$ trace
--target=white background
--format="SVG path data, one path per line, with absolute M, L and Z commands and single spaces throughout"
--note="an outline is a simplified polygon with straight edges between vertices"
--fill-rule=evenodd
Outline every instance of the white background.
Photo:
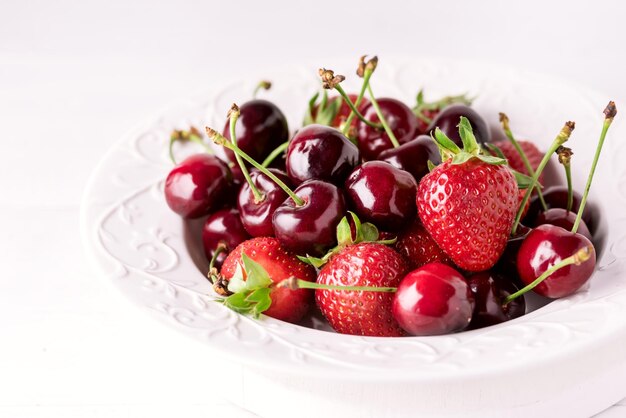
M 419 1 L 282 2 L 274 1 L 102 1 L 1 1 L 0 6 L 0 322 L 0 417 L 170 417 L 244 417 L 252 415 L 220 399 L 220 392 L 229 389 L 210 384 L 212 359 L 206 357 L 204 346 L 149 318 L 127 302 L 85 262 L 77 224 L 81 195 L 90 171 L 105 152 L 127 129 L 172 101 L 194 95 L 224 76 L 244 76 L 249 70 L 289 63 L 332 66 L 332 57 L 377 53 L 383 61 L 386 53 L 462 57 L 498 62 L 557 75 L 588 84 L 616 99 L 626 97 L 625 6 L 616 1 L 574 2 L 522 1 Z M 625 416 L 626 408 L 620 405 L 604 413 L 603 417 Z

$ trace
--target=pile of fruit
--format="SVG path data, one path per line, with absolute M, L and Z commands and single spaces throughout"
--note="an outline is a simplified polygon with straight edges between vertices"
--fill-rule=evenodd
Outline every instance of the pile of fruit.
M 356 73 L 363 81 L 359 94 L 346 94 L 340 83 L 346 78 L 324 68 L 319 70 L 323 92 L 312 97 L 302 125 L 291 138 L 284 114 L 270 101 L 255 99 L 230 109 L 227 122 L 221 133 L 207 126 L 206 137 L 195 128 L 172 133 L 169 152 L 174 161 L 173 145 L 178 141 L 195 141 L 208 151 L 185 158 L 169 173 L 164 187 L 168 206 L 184 218 L 206 218 L 201 236 L 210 266 L 208 277 L 223 304 L 242 314 L 265 315 L 297 324 L 317 306 L 332 328 L 341 333 L 374 336 L 437 335 L 484 327 L 524 315 L 526 293 L 532 291 L 549 298 L 561 298 L 575 293 L 592 277 L 596 256 L 593 243 L 594 215 L 585 203 L 605 136 L 617 110 L 613 101 L 606 107 L 604 123 L 584 194 L 572 191 L 570 168 L 572 150 L 563 146 L 574 129 L 574 122 L 566 122 L 545 154 L 530 141 L 516 141 L 505 114 L 499 116 L 507 141 L 493 141 L 487 125 L 466 96 L 452 96 L 427 103 L 421 91 L 413 108 L 393 98 L 374 96 L 371 82 L 378 60 L 361 58 Z M 554 154 L 564 168 L 567 185 L 542 188 L 544 169 Z M 269 88 L 268 81 L 259 86 Z

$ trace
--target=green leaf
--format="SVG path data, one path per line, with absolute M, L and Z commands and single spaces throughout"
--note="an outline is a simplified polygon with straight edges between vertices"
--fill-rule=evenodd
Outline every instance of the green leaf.
M 361 222 L 357 215 L 353 212 L 352 211 L 348 211 L 352 218 L 353 222 L 355 226 L 355 232 L 356 230 L 355 238 L 352 240 L 351 238 L 351 243 L 355 243 L 362 242 L 363 240 L 362 231 L 362 227 Z
M 242 292 L 243 293 L 235 293 L 225 298 L 224 303 L 225 306 L 237 312 L 243 314 L 249 314 L 252 308 L 249 302 L 246 301 L 246 294 Z
M 242 260 L 244 267 L 245 271 L 247 275 L 245 288 L 249 290 L 253 290 L 257 289 L 266 288 L 270 286 L 273 282 L 269 276 L 266 270 L 258 263 L 251 259 L 244 253 L 242 253 Z
M 435 140 L 441 147 L 450 152 L 454 154 L 461 152 L 461 149 L 446 135 L 437 127 L 434 133 Z
M 240 263 L 237 263 L 235 272 L 231 279 L 229 280 L 228 285 L 228 290 L 233 293 L 237 293 L 241 291 L 246 288 L 246 283 L 244 279 L 243 273 L 243 269 Z
M 461 153 L 454 155 L 453 159 L 452 160 L 452 164 L 457 165 L 462 164 L 468 161 L 472 158 L 473 158 L 477 157 L 473 155 L 465 152 L 461 152 Z
M 362 238 L 364 242 L 374 242 L 378 240 L 379 236 L 379 232 L 377 228 L 374 224 L 367 222 L 361 225 Z
M 478 158 L 482 161 L 489 164 L 496 165 L 504 165 L 508 164 L 507 160 L 497 157 L 485 155 L 479 155 L 475 157 Z
M 435 168 L 436 167 L 434 163 L 430 160 L 428 160 L 427 163 L 427 165 L 429 172 L 432 172 Z
M 303 126 L 309 125 L 315 123 L 313 116 L 313 114 L 317 100 L 319 96 L 319 92 L 316 92 L 309 101 L 307 111 L 304 118 L 303 122 Z
M 271 305 L 271 296 L 270 298 L 271 289 L 267 288 L 259 289 L 252 292 L 247 296 L 246 301 L 250 302 L 252 309 L 252 314 L 256 317 L 268 309 Z
M 327 261 L 323 258 L 319 258 L 311 256 L 301 256 L 297 255 L 298 259 L 303 262 L 308 264 L 318 269 L 322 267 L 326 262 Z
M 513 173 L 515 177 L 518 187 L 518 188 L 523 189 L 527 189 L 532 183 L 532 177 L 526 175 L 515 170 L 512 170 Z
M 501 150 L 497 145 L 490 143 L 485 144 L 485 145 L 491 153 L 498 157 L 506 160 L 506 158 Z
M 416 98 L 417 106 L 419 106 L 423 104 L 424 102 L 424 93 L 423 89 L 420 89 L 418 93 Z
M 352 237 L 351 230 L 349 222 L 345 215 L 340 222 L 337 227 L 336 235 L 337 237 L 337 241 L 339 245 L 348 245 L 353 242 Z
M 476 155 L 479 151 L 478 143 L 474 134 L 473 133 L 473 129 L 469 121 L 465 116 L 461 116 L 459 125 L 457 125 L 462 142 L 464 151 L 473 155 Z
M 338 113 L 342 103 L 342 101 L 340 97 L 329 102 L 329 106 L 322 108 L 320 106 L 320 110 L 318 113 L 315 123 L 328 126 L 330 125 Z

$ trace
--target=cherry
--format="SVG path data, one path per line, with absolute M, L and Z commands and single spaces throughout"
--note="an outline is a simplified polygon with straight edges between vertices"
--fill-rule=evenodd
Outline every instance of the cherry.
M 568 202 L 568 188 L 565 186 L 553 186 L 543 190 L 543 196 L 548 209 L 553 208 L 559 208 L 566 209 Z M 599 218 L 598 208 L 593 205 L 587 205 L 583 211 L 582 218 L 591 233 L 595 232 L 597 227 L 597 221 Z M 531 199 L 528 212 L 524 220 L 526 224 L 533 225 L 537 224 L 536 219 L 543 210 L 539 200 L 536 196 Z M 577 191 L 572 191 L 572 211 L 576 213 L 579 210 L 582 197 Z
M 173 211 L 185 218 L 197 218 L 208 214 L 217 208 L 222 207 L 227 200 L 232 184 L 232 174 L 226 165 L 216 157 L 208 154 L 196 154 L 187 158 L 176 166 L 167 176 L 164 189 L 166 202 Z
M 458 125 L 462 116 L 466 117 L 473 128 L 473 133 L 480 144 L 484 144 L 491 141 L 491 134 L 488 126 L 484 119 L 472 108 L 463 104 L 454 104 L 443 109 L 430 124 L 428 130 L 428 134 L 434 134 L 434 130 L 438 127 L 445 134 L 459 146 L 462 146 L 462 141 L 459 134 Z
M 417 119 L 410 108 L 400 101 L 392 98 L 381 98 L 376 100 L 381 112 L 387 124 L 395 136 L 400 145 L 414 139 L 418 131 Z M 368 161 L 376 159 L 382 151 L 392 148 L 394 145 L 388 134 L 382 128 L 375 128 L 359 120 L 357 124 L 358 142 L 359 149 L 364 160 Z M 377 123 L 381 122 L 373 102 L 364 109 L 363 114 L 364 118 L 373 123 Z
M 262 195 L 258 201 L 249 183 L 244 183 L 240 189 L 237 201 L 237 207 L 239 211 L 242 223 L 246 231 L 253 237 L 266 236 L 274 236 L 274 231 L 272 223 L 272 218 L 275 210 L 288 198 L 288 194 L 269 177 L 261 171 L 253 170 L 250 174 L 251 183 L 256 187 L 257 191 Z M 276 169 L 267 169 L 288 186 L 292 183 L 286 173 Z
M 294 192 L 300 202 L 295 202 L 293 198 L 289 198 L 274 212 L 273 221 L 275 235 L 284 247 L 300 255 L 306 254 L 316 256 L 321 255 L 329 248 L 334 246 L 337 242 L 335 233 L 337 226 L 346 213 L 345 201 L 342 193 L 335 185 L 317 180 L 311 180 L 301 184 Z
M 520 223 L 515 233 L 510 236 L 507 242 L 505 249 L 496 266 L 495 269 L 503 273 L 508 277 L 513 277 L 517 279 L 517 257 L 519 249 L 527 235 L 530 233 L 531 229 Z M 519 280 L 515 281 L 520 283 Z
M 358 148 L 336 128 L 314 124 L 306 126 L 298 131 L 289 143 L 286 160 L 287 174 L 297 185 L 311 178 L 329 182 L 337 185 L 342 184 L 350 172 L 359 164 L 360 158 Z
M 382 161 L 370 161 L 356 168 L 350 175 L 345 183 L 345 189 L 350 206 L 362 220 L 371 222 L 385 230 L 392 231 L 400 229 L 407 223 L 416 218 L 416 195 L 417 183 L 411 174 Z
M 403 278 L 398 287 L 392 303 L 392 314 L 401 327 L 410 334 L 420 336 L 445 334 L 460 331 L 466 328 L 470 322 L 474 306 L 474 298 L 470 289 L 463 276 L 453 268 L 441 263 L 430 263 L 411 272 Z
M 237 145 L 255 160 L 262 161 L 270 152 L 289 139 L 289 132 L 286 118 L 277 106 L 267 100 L 255 99 L 243 104 L 240 108 L 239 122 L 236 128 Z M 221 159 L 228 162 L 231 169 L 236 166 L 234 154 L 230 150 L 220 147 L 214 147 L 215 154 Z M 222 134 L 228 139 L 231 139 L 229 122 L 227 121 Z
M 377 159 L 387 162 L 393 166 L 400 169 L 411 173 L 418 182 L 425 175 L 429 173 L 428 161 L 430 161 L 435 165 L 441 164 L 441 157 L 436 145 L 428 135 L 421 135 L 416 138 L 396 148 L 388 149 L 382 152 Z
M 549 224 L 562 227 L 567 230 L 572 230 L 576 220 L 576 212 L 569 211 L 561 208 L 551 208 L 539 214 L 535 220 L 533 226 L 537 226 L 545 224 Z M 584 221 L 581 221 L 577 231 L 580 234 L 584 236 L 589 240 L 593 240 L 592 236 Z
M 556 271 L 536 286 L 533 290 L 540 295 L 551 298 L 559 298 L 573 294 L 583 286 L 590 278 L 595 268 L 596 257 L 591 242 L 581 234 L 574 233 L 557 226 L 546 224 L 537 227 L 531 231 L 521 245 L 517 257 L 517 267 L 520 278 L 524 284 L 529 285 L 535 281 L 540 275 L 572 255 L 582 250 L 587 250 L 587 256 L 581 260 L 576 260 L 571 264 Z
M 237 210 L 232 208 L 217 211 L 208 217 L 204 224 L 202 232 L 202 240 L 205 253 L 208 260 L 211 261 L 215 255 L 217 249 L 220 244 L 224 246 L 215 259 L 214 265 L 218 270 L 226 258 L 229 252 L 242 242 L 250 238 L 250 236 L 244 228 Z
M 472 319 L 468 329 L 477 329 L 501 323 L 521 316 L 525 314 L 526 305 L 524 296 L 519 297 L 505 304 L 506 298 L 519 290 L 512 281 L 497 273 L 490 271 L 475 274 L 467 279 L 468 284 L 473 294 L 475 303 Z

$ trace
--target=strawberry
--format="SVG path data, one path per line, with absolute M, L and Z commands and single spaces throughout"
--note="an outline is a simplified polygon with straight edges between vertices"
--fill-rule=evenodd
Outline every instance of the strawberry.
M 443 162 L 423 178 L 418 187 L 417 199 L 418 213 L 423 224 L 434 240 L 446 253 L 458 267 L 470 271 L 480 271 L 487 270 L 495 264 L 503 252 L 509 237 L 519 203 L 519 191 L 514 174 L 504 159 L 482 154 L 468 120 L 462 116 L 459 126 L 459 132 L 463 142 L 463 151 L 440 131 L 436 129 L 434 140 L 439 146 Z
M 394 294 L 384 293 L 338 290 L 316 290 L 315 296 L 318 307 L 331 326 L 339 333 L 370 336 L 400 336 L 405 334 L 393 317 L 391 309 Z M 365 242 L 348 246 L 332 257 L 319 273 L 317 283 L 326 285 L 357 286 L 396 287 L 409 269 L 401 254 L 386 246 L 378 243 Z
M 259 237 L 245 241 L 236 247 L 228 256 L 224 262 L 220 273 L 223 279 L 228 280 L 228 291 L 234 293 L 224 300 L 225 305 L 241 313 L 265 314 L 274 318 L 293 323 L 300 321 L 309 310 L 312 300 L 312 292 L 306 289 L 294 290 L 274 286 L 273 285 L 291 277 L 295 277 L 308 281 L 315 281 L 316 273 L 314 268 L 299 260 L 297 256 L 283 249 L 277 239 L 270 237 Z
M 522 158 L 510 141 L 500 141 L 495 144 L 500 150 L 506 158 L 510 167 L 514 170 L 526 175 L 531 176 L 524 163 Z M 533 143 L 529 141 L 521 140 L 517 141 L 528 160 L 533 170 L 537 170 L 538 167 L 544 155 Z M 543 175 L 540 175 L 539 182 L 543 184 Z
M 444 251 L 439 247 L 419 220 L 417 219 L 402 233 L 398 237 L 395 247 L 396 250 L 405 257 L 411 270 L 416 269 L 426 264 L 433 262 L 438 262 L 453 266 L 454 264 Z

